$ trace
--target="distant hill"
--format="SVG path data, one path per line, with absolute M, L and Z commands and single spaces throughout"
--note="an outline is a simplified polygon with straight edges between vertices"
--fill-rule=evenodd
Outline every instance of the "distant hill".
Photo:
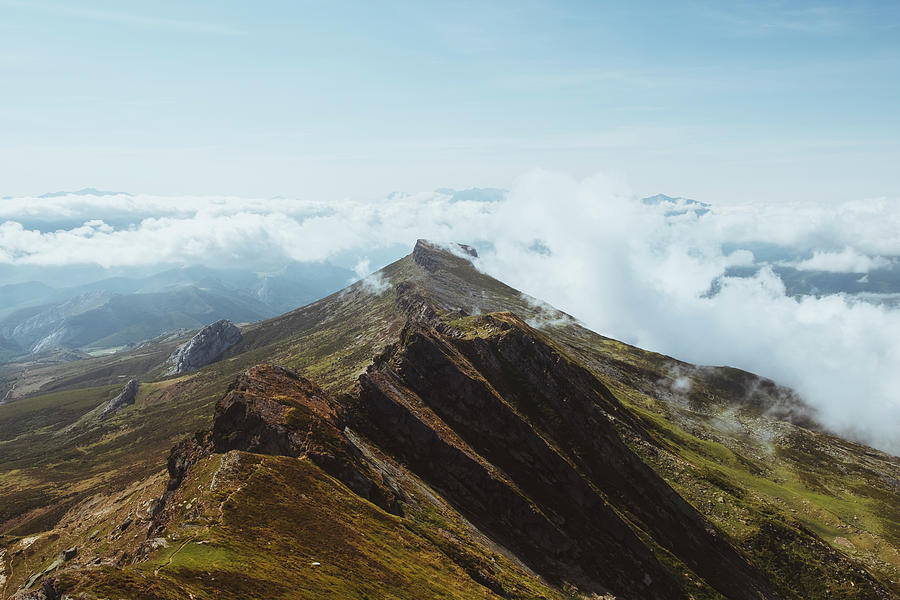
M 673 197 L 662 194 L 658 194 L 650 197 L 646 197 L 641 200 L 643 204 L 650 205 L 660 205 L 670 207 L 666 214 L 668 216 L 676 216 L 686 214 L 690 211 L 699 216 L 706 214 L 710 211 L 711 205 L 707 203 L 680 197 Z
M 119 195 L 126 196 L 131 196 L 132 194 L 124 192 L 109 191 L 94 189 L 96 188 L 85 188 L 75 191 L 58 191 L 45 193 L 39 196 L 41 198 L 51 198 L 62 197 L 71 195 L 82 196 L 115 196 Z

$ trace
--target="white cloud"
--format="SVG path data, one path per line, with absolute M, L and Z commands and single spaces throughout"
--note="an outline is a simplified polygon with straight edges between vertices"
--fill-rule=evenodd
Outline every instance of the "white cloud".
M 838 252 L 815 251 L 811 258 L 792 264 L 798 269 L 824 271 L 839 273 L 868 273 L 870 270 L 884 268 L 891 265 L 891 261 L 883 257 L 877 256 L 868 256 L 860 253 L 848 247 Z
M 763 200 L 754 203 L 735 205 L 716 204 L 715 219 L 704 220 L 696 230 L 698 234 L 732 242 L 761 241 L 787 246 L 833 252 L 839 252 L 849 248 L 860 254 L 883 257 L 900 255 L 900 198 L 870 198 L 844 202 L 836 204 L 812 202 L 780 203 L 768 203 Z
M 770 268 L 764 268 L 751 278 L 722 277 L 728 265 L 747 261 L 747 255 L 725 256 L 720 246 L 742 221 L 744 238 L 791 245 L 817 238 L 827 242 L 835 231 L 836 218 L 823 208 L 814 220 L 809 206 L 793 212 L 784 206 L 747 208 L 699 218 L 689 215 L 667 220 L 661 211 L 638 204 L 616 185 L 600 178 L 579 181 L 553 174 L 539 173 L 523 178 L 493 216 L 496 252 L 483 255 L 482 268 L 520 289 L 578 317 L 596 332 L 700 364 L 729 364 L 768 376 L 795 388 L 818 409 L 826 425 L 846 434 L 861 437 L 882 447 L 900 451 L 896 437 L 900 424 L 900 312 L 839 296 L 807 297 L 799 301 L 785 295 L 785 286 Z M 841 207 L 841 227 L 859 234 L 869 228 L 881 230 L 883 221 L 897 222 L 898 212 L 873 213 L 865 203 Z M 856 240 L 864 247 L 876 247 L 896 253 L 899 248 L 861 235 Z M 523 242 L 538 236 L 551 253 L 529 253 Z M 721 291 L 711 298 L 706 293 L 713 278 L 721 278 Z M 878 206 L 897 206 L 879 201 Z M 756 227 L 761 220 L 768 228 Z
M 765 375 L 797 389 L 832 428 L 897 452 L 900 413 L 900 311 L 839 295 L 796 299 L 786 296 L 784 284 L 769 267 L 749 278 L 724 277 L 728 267 L 753 264 L 754 256 L 747 250 L 723 252 L 722 243 L 762 242 L 801 249 L 812 256 L 806 266 L 834 270 L 878 266 L 900 253 L 900 201 L 882 198 L 825 206 L 809 203 L 757 203 L 750 205 L 715 205 L 709 214 L 666 215 L 666 207 L 638 203 L 625 183 L 601 176 L 582 180 L 540 170 L 521 177 L 504 202 L 452 202 L 446 193 L 397 194 L 381 200 L 326 203 L 305 200 L 137 196 L 21 198 L 0 202 L 0 263 L 43 265 L 94 263 L 107 266 L 176 263 L 247 265 L 285 259 L 320 260 L 352 252 L 365 256 L 400 244 L 410 248 L 418 237 L 437 241 L 492 242 L 492 248 L 482 250 L 478 266 L 509 284 L 572 315 L 599 333 L 696 363 L 732 365 Z M 365 257 L 357 265 L 357 275 L 367 282 L 372 265 Z M 366 289 L 379 294 L 388 282 L 369 281 Z M 708 294 L 713 280 L 720 281 L 717 295 Z
M 390 283 L 384 277 L 380 271 L 372 272 L 370 259 L 364 258 L 358 261 L 354 268 L 354 272 L 361 283 L 362 289 L 371 294 L 379 295 L 390 289 Z
M 377 202 L 350 201 L 331 203 L 285 199 L 245 199 L 229 197 L 73 196 L 50 198 L 16 198 L 0 202 L 0 263 L 29 265 L 98 264 L 106 267 L 171 263 L 194 263 L 230 265 L 285 259 L 308 261 L 323 260 L 339 252 L 371 246 L 383 247 L 427 235 L 440 238 L 451 237 L 456 224 L 488 210 L 484 202 L 450 202 L 450 194 L 427 193 L 403 195 Z M 60 229 L 54 224 L 63 219 L 70 225 Z M 120 223 L 115 229 L 107 223 Z

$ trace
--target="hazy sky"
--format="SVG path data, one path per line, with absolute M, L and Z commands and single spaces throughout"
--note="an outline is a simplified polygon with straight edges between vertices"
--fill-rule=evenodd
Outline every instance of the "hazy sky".
M 419 191 L 438 187 L 511 186 L 519 175 L 539 166 L 583 177 L 602 171 L 622 178 L 639 194 L 662 192 L 717 202 L 732 200 L 846 200 L 900 194 L 900 3 L 888 2 L 511 2 L 172 2 L 0 0 L 0 195 L 20 196 L 88 186 L 160 194 L 286 195 L 314 199 L 377 197 L 396 189 Z

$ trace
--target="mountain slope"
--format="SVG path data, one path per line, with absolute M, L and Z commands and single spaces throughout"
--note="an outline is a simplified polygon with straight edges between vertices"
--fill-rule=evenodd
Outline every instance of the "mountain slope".
M 710 532 L 704 521 L 622 443 L 610 420 L 628 417 L 613 395 L 595 378 L 555 350 L 532 329 L 509 313 L 501 313 L 466 322 L 468 331 L 452 329 L 443 334 L 417 323 L 404 333 L 404 342 L 365 376 L 360 404 L 368 410 L 360 425 L 381 430 L 370 436 L 397 455 L 451 499 L 453 486 L 464 485 L 470 487 L 458 501 L 467 511 L 508 547 L 516 548 L 542 573 L 579 582 L 579 588 L 595 592 L 609 590 L 638 597 L 671 597 L 676 583 L 654 559 L 652 553 L 627 526 L 620 514 L 705 578 L 712 585 L 734 598 L 778 597 L 776 593 L 720 536 Z M 454 445 L 465 454 L 477 453 L 506 475 L 510 491 L 479 492 L 485 477 L 474 476 L 466 466 L 454 473 L 455 460 L 435 460 L 423 452 L 413 430 L 401 436 L 409 419 L 440 422 L 433 430 L 450 429 L 463 438 Z M 482 507 L 490 505 L 492 495 L 511 511 L 519 504 L 516 514 L 498 516 Z M 543 519 L 525 517 L 530 514 L 546 515 Z
M 245 327 L 242 340 L 220 361 L 187 376 L 166 379 L 162 363 L 179 340 L 165 340 L 135 351 L 40 369 L 14 380 L 25 391 L 0 409 L 0 530 L 6 551 L 0 559 L 4 595 L 32 581 L 29 590 L 154 598 L 214 597 L 226 590 L 231 597 L 470 597 L 552 598 L 594 594 L 628 598 L 888 598 L 897 593 L 900 460 L 816 430 L 813 416 L 789 390 L 735 369 L 697 367 L 610 340 L 581 327 L 572 319 L 475 270 L 467 248 L 444 249 L 421 241 L 410 255 L 346 290 L 280 317 Z M 98 423 L 85 415 L 117 394 L 129 377 L 142 380 L 135 404 Z M 65 560 L 59 553 L 74 546 L 77 554 Z

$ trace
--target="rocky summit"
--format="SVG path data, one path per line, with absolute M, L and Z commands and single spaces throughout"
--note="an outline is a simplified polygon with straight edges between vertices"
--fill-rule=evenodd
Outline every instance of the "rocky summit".
M 35 391 L 0 407 L 0 592 L 14 598 L 261 598 L 706 599 L 895 598 L 900 589 L 900 459 L 826 432 L 796 393 L 772 381 L 733 368 L 695 366 L 591 333 L 570 317 L 478 271 L 475 251 L 419 241 L 412 254 L 376 273 L 380 285 L 365 281 L 285 315 L 238 329 L 228 322 L 216 323 L 187 340 L 163 341 L 117 355 L 98 357 L 31 374 L 19 384 Z M 84 422 L 100 401 L 120 407 L 123 377 L 141 377 L 140 401 L 109 420 Z
M 241 330 L 231 322 L 223 319 L 204 327 L 187 342 L 176 350 L 169 359 L 171 365 L 168 374 L 184 374 L 209 364 L 219 359 L 224 352 L 238 342 L 241 338 Z

